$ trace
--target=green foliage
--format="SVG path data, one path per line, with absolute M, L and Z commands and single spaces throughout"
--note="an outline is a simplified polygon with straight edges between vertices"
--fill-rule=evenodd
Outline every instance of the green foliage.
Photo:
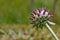
M 26 0 L 26 2 L 23 0 L 0 0 L 0 23 L 27 23 L 28 21 L 28 17 L 30 12 L 29 11 L 29 0 Z

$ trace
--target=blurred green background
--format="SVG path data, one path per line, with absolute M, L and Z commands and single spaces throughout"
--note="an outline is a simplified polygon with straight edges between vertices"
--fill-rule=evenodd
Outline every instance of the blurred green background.
M 29 16 L 32 10 L 37 9 L 35 8 L 45 7 L 50 10 L 54 9 L 53 8 L 53 6 L 54 0 L 0 0 L 0 24 L 7 23 L 13 23 L 26 24 L 29 22 Z M 58 14 L 56 15 L 59 17 L 55 18 L 55 22 L 60 24 L 60 1 L 58 0 L 57 1 L 55 11 L 56 13 L 54 14 Z M 57 16 L 53 16 L 55 17 Z
M 28 22 L 28 18 L 29 14 L 28 16 L 29 12 L 30 14 L 29 9 L 30 5 L 29 4 L 30 1 L 28 0 L 24 1 L 26 0 L 0 0 L 0 23 L 27 23 Z
M 44 7 L 44 8 L 46 7 L 48 10 L 51 10 L 51 12 L 54 12 L 52 14 L 54 14 L 53 20 L 57 24 L 51 28 L 53 29 L 56 34 L 56 33 L 60 40 L 60 0 L 58 0 L 56 1 L 56 4 L 54 3 L 55 0 L 0 0 L 0 29 L 3 29 L 3 31 L 5 31 L 5 32 L 8 31 L 9 29 L 12 29 L 14 31 L 14 30 L 17 31 L 21 29 L 23 30 L 23 33 L 24 31 L 27 30 L 28 27 L 31 27 L 32 25 L 29 24 L 29 17 L 30 17 L 30 14 L 33 10 L 35 10 L 36 8 Z M 42 37 L 45 36 L 43 39 L 45 40 L 45 39 L 48 40 L 48 39 L 51 40 L 51 36 L 53 38 L 52 35 L 50 36 L 49 38 L 46 37 L 47 35 L 50 35 L 50 34 L 47 29 L 44 28 L 43 30 L 41 30 L 42 32 L 40 32 L 40 35 L 38 36 Z M 34 35 L 35 34 L 35 32 L 32 35 Z M 1 24 L 4 24 L 4 25 L 1 25 Z M 25 24 L 28 24 L 28 25 L 25 25 Z M 30 28 L 31 29 L 31 28 Z M 43 32 L 43 33 L 42 33 Z M 6 37 L 7 38 L 7 37 Z M 40 39 L 39 40 L 40 40 Z

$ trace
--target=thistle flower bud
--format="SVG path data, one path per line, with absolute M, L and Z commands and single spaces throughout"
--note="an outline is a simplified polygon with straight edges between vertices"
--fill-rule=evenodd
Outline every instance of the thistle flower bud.
M 47 24 L 47 22 L 52 25 L 56 24 L 47 20 L 50 20 L 51 15 L 52 17 L 51 13 L 49 13 L 46 9 L 42 8 L 38 8 L 40 9 L 37 9 L 34 11 L 33 12 L 31 15 L 32 15 L 31 18 L 33 20 L 31 20 L 33 24 L 33 27 L 39 28 L 43 28 L 43 25 L 44 27 L 46 22 Z

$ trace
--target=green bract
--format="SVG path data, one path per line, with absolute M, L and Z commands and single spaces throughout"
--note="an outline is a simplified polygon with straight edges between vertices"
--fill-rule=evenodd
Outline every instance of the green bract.
M 46 21 L 50 19 L 47 17 L 42 16 L 42 17 L 37 18 L 33 23 L 33 27 L 36 27 L 36 29 L 41 28 L 42 29 L 45 25 L 45 23 L 48 22 Z

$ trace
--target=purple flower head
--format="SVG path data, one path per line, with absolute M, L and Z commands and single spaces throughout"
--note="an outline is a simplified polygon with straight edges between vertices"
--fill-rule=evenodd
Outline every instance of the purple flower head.
M 51 17 L 52 16 L 47 10 L 43 8 L 39 8 L 39 9 L 34 10 L 31 15 L 33 16 L 31 17 L 38 18 L 43 16 L 46 17 Z
M 51 22 L 49 22 L 51 16 L 52 16 L 52 14 L 44 8 L 40 8 L 35 10 L 31 13 L 31 23 L 35 25 L 33 26 L 36 26 L 42 28 L 42 26 L 44 26 L 46 22 L 48 22 L 51 24 Z

